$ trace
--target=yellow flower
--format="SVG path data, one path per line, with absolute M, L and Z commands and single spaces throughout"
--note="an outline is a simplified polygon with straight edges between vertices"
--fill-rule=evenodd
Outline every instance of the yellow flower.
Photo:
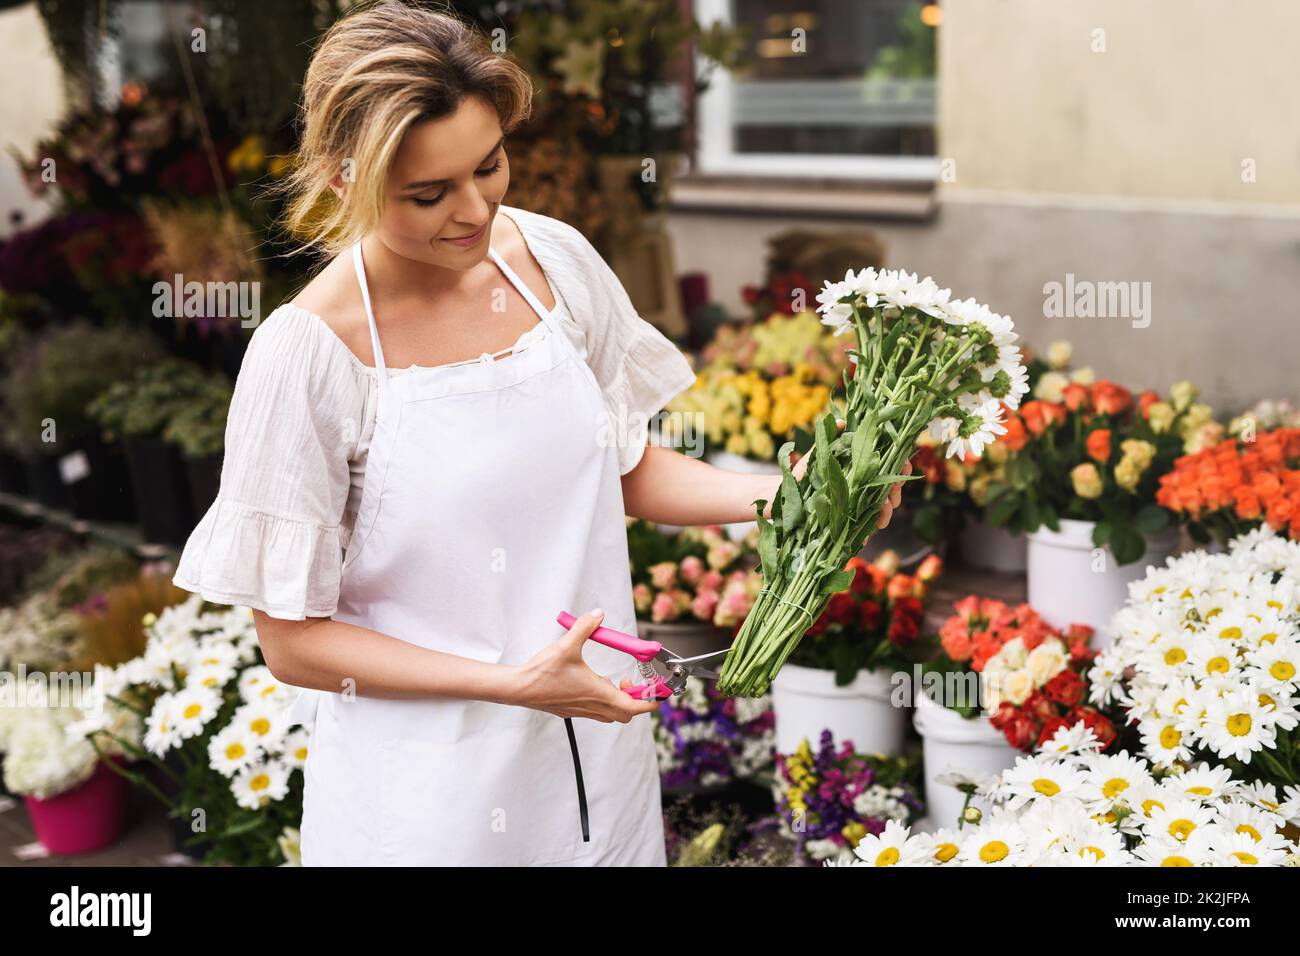
M 1070 342 L 1065 340 L 1058 340 L 1050 344 L 1046 354 L 1047 362 L 1052 369 L 1059 370 L 1066 368 L 1070 363 L 1072 356 L 1072 346 Z
M 1114 471 L 1116 482 L 1120 488 L 1131 493 L 1136 491 L 1137 486 L 1145 469 L 1144 465 L 1134 458 L 1124 456 L 1116 465 Z
M 967 486 L 967 478 L 965 470 L 960 467 L 954 467 L 950 466 L 946 469 L 945 476 L 945 483 L 948 489 L 959 493 L 965 490 Z
M 1148 421 L 1153 431 L 1157 434 L 1162 434 L 1168 432 L 1173 422 L 1174 416 L 1174 408 L 1167 402 L 1159 401 L 1151 404 L 1148 409 Z
M 856 821 L 845 825 L 842 829 L 841 834 L 848 842 L 851 847 L 856 847 L 867 834 L 866 826 Z
M 1089 461 L 1075 467 L 1070 474 L 1073 487 L 1076 494 L 1083 498 L 1090 499 L 1098 498 L 1103 491 L 1102 481 L 1095 465 Z
M 227 156 L 227 168 L 233 173 L 248 172 L 255 173 L 261 171 L 266 160 L 264 149 L 261 138 L 255 135 L 249 135 Z
M 1187 380 L 1182 380 L 1171 386 L 1170 393 L 1175 409 L 1181 411 L 1191 405 L 1199 393 L 1195 385 Z

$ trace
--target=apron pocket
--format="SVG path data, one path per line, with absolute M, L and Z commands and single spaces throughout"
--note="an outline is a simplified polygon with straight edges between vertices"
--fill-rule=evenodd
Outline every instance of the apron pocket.
M 486 728 L 450 744 L 423 737 L 404 736 L 383 745 L 383 783 L 380 797 L 382 848 L 386 859 L 393 865 L 457 866 L 522 866 L 572 859 L 590 846 L 582 840 L 576 781 L 563 719 L 538 711 L 525 711 L 525 718 Z

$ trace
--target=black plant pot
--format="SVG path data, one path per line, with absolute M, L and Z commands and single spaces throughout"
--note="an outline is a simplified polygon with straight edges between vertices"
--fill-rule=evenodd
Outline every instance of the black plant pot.
M 176 851 L 200 862 L 211 848 L 211 840 L 201 833 L 195 833 L 192 827 L 192 817 L 188 816 L 168 817 L 166 822 Z M 159 789 L 166 797 L 174 799 L 178 788 L 166 774 L 154 767 L 152 778 Z M 171 771 L 179 776 L 184 776 L 184 766 L 175 750 L 171 750 L 162 758 L 164 763 Z
M 223 455 L 219 453 L 199 458 L 184 458 L 191 496 L 191 503 L 194 516 L 198 520 L 204 516 L 216 499 L 219 489 Z
M 129 438 L 124 444 L 131 475 L 140 526 L 146 541 L 183 546 L 194 525 L 191 509 L 189 488 L 183 461 L 176 446 L 154 438 Z
M 0 450 L 0 492 L 18 495 L 25 495 L 29 492 L 27 473 L 22 459 L 9 452 Z
M 136 506 L 131 487 L 131 477 L 123 450 L 118 444 L 109 445 L 96 436 L 77 441 L 75 453 L 84 454 L 88 470 L 84 477 L 66 486 L 73 515 L 79 519 L 104 521 L 133 521 L 136 517 Z
M 67 488 L 62 482 L 57 455 L 37 453 L 24 459 L 28 483 L 29 493 L 40 503 L 50 508 L 66 508 L 69 503 Z

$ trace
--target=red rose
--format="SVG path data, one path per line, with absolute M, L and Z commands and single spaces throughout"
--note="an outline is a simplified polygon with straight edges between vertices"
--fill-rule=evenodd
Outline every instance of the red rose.
M 906 614 L 902 615 L 896 614 L 891 623 L 888 638 L 890 642 L 898 646 L 905 646 L 911 644 L 919 635 L 919 623 L 916 618 Z
M 1078 673 L 1068 668 L 1061 671 L 1048 681 L 1044 688 L 1044 692 L 1054 701 L 1067 707 L 1073 707 L 1079 704 L 1083 697 L 1085 687 L 1082 679 Z
M 991 723 L 1002 732 L 1011 746 L 1026 752 L 1030 751 L 1038 735 L 1038 722 L 1008 702 L 1004 701 L 999 706 L 996 712 L 991 715 Z
M 1062 728 L 1067 728 L 1071 726 L 1070 722 L 1064 718 L 1059 716 L 1054 716 L 1047 719 L 1043 725 L 1036 742 L 1036 746 L 1041 746 L 1051 740 L 1058 730 Z
M 830 623 L 847 626 L 856 620 L 858 613 L 858 605 L 852 594 L 845 592 L 833 594 L 828 604 L 826 611 Z
M 859 623 L 862 629 L 869 632 L 874 632 L 879 629 L 883 619 L 883 609 L 879 603 L 868 598 L 861 605 L 859 609 Z
M 1081 721 L 1089 728 L 1103 745 L 1103 750 L 1115 740 L 1117 733 L 1115 728 L 1111 721 L 1094 708 L 1086 706 L 1079 706 L 1069 713 L 1068 718 L 1071 726 Z

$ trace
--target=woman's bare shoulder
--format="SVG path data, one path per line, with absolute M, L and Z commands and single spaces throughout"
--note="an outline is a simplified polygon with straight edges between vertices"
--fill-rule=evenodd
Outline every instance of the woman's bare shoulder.
M 358 283 L 350 258 L 341 254 L 335 257 L 310 280 L 287 304 L 313 314 L 323 322 L 363 364 L 374 365 L 368 325 Z

